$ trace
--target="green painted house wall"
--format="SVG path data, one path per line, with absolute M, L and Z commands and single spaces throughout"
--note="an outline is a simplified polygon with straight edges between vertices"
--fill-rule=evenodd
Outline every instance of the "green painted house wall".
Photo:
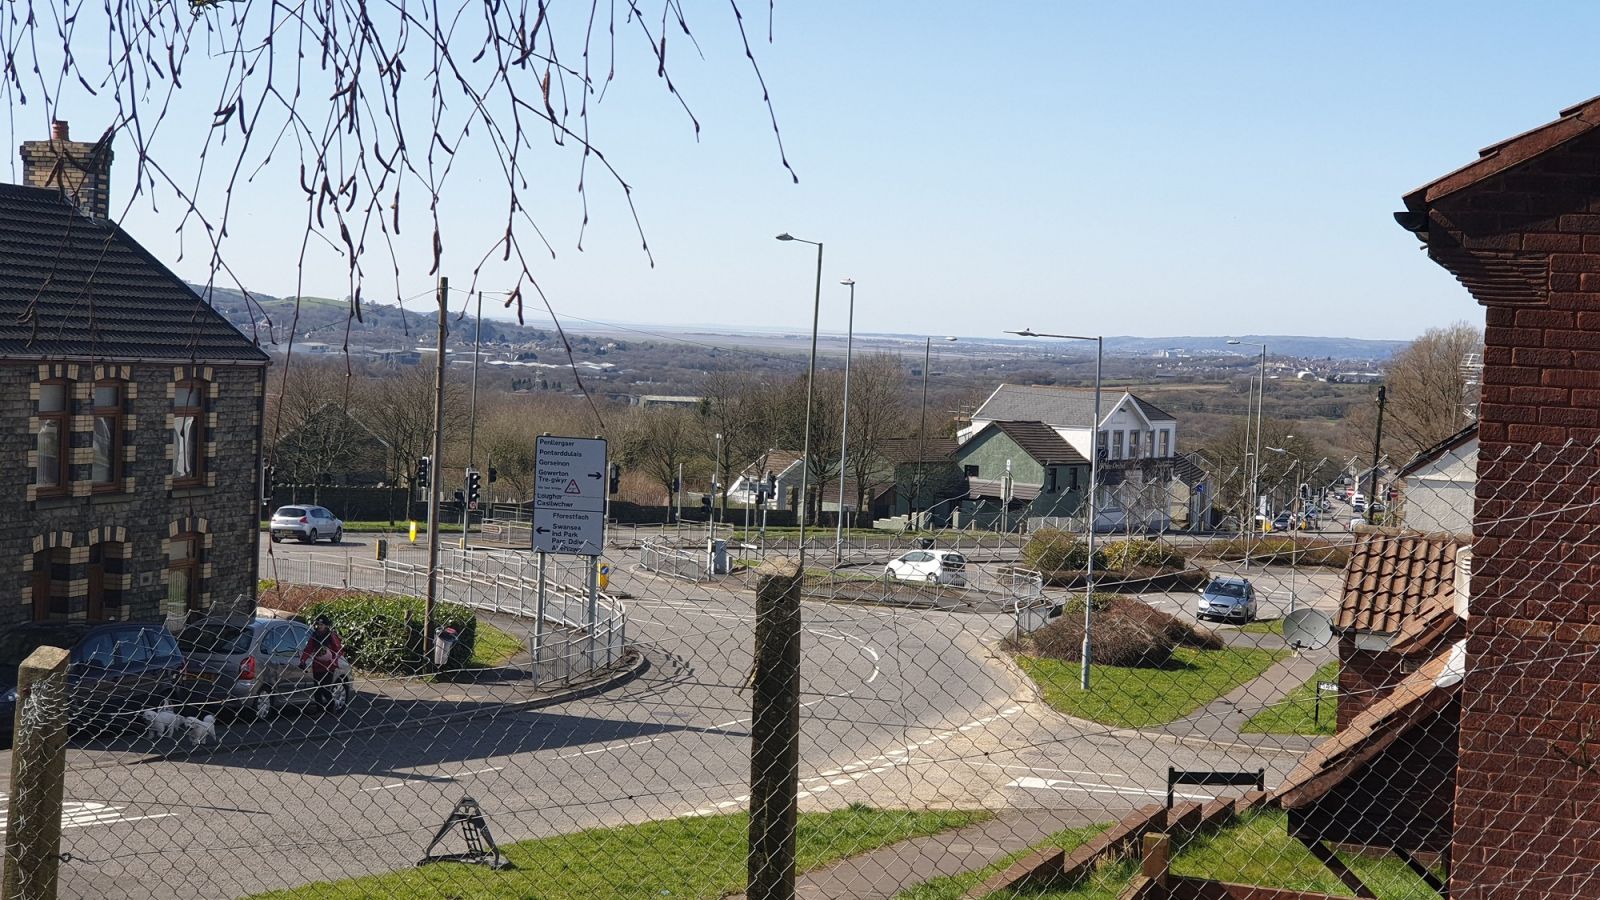
M 969 478 L 999 481 L 1005 477 L 1007 460 L 1011 465 L 1013 484 L 1041 487 L 1039 497 L 1030 503 L 1013 502 L 1013 509 L 1023 509 L 1019 517 L 1066 517 L 1077 513 L 1090 477 L 1088 464 L 1054 466 L 1056 491 L 1052 493 L 1043 492 L 1050 482 L 1047 468 L 1024 451 L 1000 429 L 990 429 L 974 437 L 956 450 L 957 463 Z M 974 503 L 969 511 L 978 527 L 992 527 L 991 523 L 998 519 L 999 501 Z M 969 467 L 977 466 L 976 473 Z

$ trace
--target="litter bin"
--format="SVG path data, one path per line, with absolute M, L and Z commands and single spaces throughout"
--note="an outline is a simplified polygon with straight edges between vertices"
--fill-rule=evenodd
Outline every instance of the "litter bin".
M 708 539 L 707 548 L 710 574 L 716 575 L 729 574 L 729 560 L 727 550 L 727 541 L 722 539 Z
M 447 665 L 451 654 L 459 638 L 457 631 L 454 627 L 445 627 L 438 630 L 435 635 L 433 650 L 433 661 L 435 665 L 441 667 Z

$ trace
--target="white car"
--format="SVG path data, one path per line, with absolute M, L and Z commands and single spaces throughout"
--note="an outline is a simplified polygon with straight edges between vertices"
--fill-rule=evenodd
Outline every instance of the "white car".
M 887 577 L 903 581 L 917 581 L 935 584 L 962 586 L 967 583 L 964 576 L 965 558 L 958 552 L 942 550 L 914 550 L 903 555 L 887 564 L 883 574 Z
M 269 525 L 271 540 L 275 543 L 282 541 L 285 537 L 293 537 L 302 542 L 313 543 L 325 537 L 337 545 L 342 539 L 342 521 L 325 508 L 310 505 L 280 507 L 274 513 Z

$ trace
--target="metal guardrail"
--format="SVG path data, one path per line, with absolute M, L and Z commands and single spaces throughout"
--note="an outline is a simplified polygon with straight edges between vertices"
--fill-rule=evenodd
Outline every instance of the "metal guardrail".
M 570 681 L 618 662 L 626 645 L 627 610 L 622 601 L 600 592 L 591 608 L 586 580 L 590 577 L 588 558 L 546 557 L 542 595 L 537 560 L 513 551 L 442 550 L 438 574 L 440 600 L 532 620 L 528 641 L 532 657 L 532 670 L 535 683 Z M 298 559 L 292 567 L 278 563 L 269 574 L 287 583 L 344 588 L 421 597 L 426 593 L 427 567 L 391 561 L 359 561 L 347 556 L 340 565 L 306 556 L 303 581 Z
M 696 582 L 709 580 L 710 576 L 707 556 L 704 550 L 692 550 L 669 545 L 660 541 L 645 541 L 640 544 L 641 566 L 648 571 Z

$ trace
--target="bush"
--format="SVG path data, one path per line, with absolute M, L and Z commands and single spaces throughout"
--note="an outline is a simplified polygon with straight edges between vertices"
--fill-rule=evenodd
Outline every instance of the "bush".
M 1181 646 L 1215 650 L 1223 647 L 1222 640 L 1209 630 L 1199 629 L 1130 597 L 1096 595 L 1091 656 L 1093 664 L 1126 667 L 1161 667 L 1170 661 L 1174 649 Z M 1007 642 L 1014 651 L 1070 662 L 1080 662 L 1083 637 L 1082 599 L 1078 597 L 1076 615 L 1070 602 L 1059 617 L 1025 637 Z
M 1186 558 L 1174 548 L 1159 541 L 1139 539 L 1110 541 L 1102 550 L 1105 565 L 1108 569 L 1125 572 L 1138 568 L 1167 569 L 1183 568 L 1186 564 Z
M 1067 532 L 1053 528 L 1040 528 L 1031 535 L 1022 552 L 1022 558 L 1026 565 L 1047 575 L 1062 571 L 1083 570 L 1087 565 L 1089 557 L 1086 542 Z M 1104 554 L 1097 553 L 1096 565 L 1104 565 Z
M 1348 564 L 1350 555 L 1348 546 L 1337 545 L 1320 538 L 1291 537 L 1286 535 L 1263 535 L 1258 537 L 1237 537 L 1211 543 L 1207 548 L 1209 554 L 1220 560 L 1243 560 L 1248 552 L 1251 561 L 1261 563 L 1293 563 L 1297 565 L 1310 565 L 1343 568 Z
M 307 619 L 327 614 L 342 639 L 345 652 L 352 665 L 365 670 L 389 673 L 411 673 L 423 670 L 431 642 L 423 640 L 422 625 L 425 601 L 421 598 L 343 591 L 339 595 L 304 604 L 299 611 Z M 434 623 L 437 628 L 454 627 L 459 636 L 446 668 L 464 668 L 472 657 L 476 639 L 476 617 L 471 609 L 454 603 L 437 602 L 434 609 Z

